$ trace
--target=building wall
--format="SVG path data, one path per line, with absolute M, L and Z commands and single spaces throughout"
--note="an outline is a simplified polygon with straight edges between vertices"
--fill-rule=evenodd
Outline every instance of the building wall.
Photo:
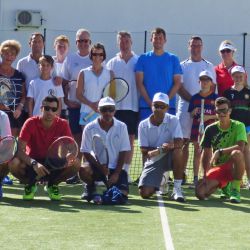
M 43 32 L 46 27 L 46 53 L 50 54 L 54 54 L 53 47 L 53 41 L 56 36 L 60 34 L 65 34 L 69 36 L 71 40 L 71 50 L 75 49 L 74 43 L 75 31 L 81 27 L 89 29 L 93 33 L 92 40 L 95 42 L 100 41 L 104 43 L 107 50 L 108 57 L 112 57 L 117 51 L 115 39 L 117 30 L 126 30 L 131 31 L 134 39 L 134 49 L 136 53 L 141 54 L 144 49 L 144 31 L 148 31 L 146 42 L 148 51 L 151 48 L 150 43 L 150 30 L 157 26 L 163 27 L 167 31 L 168 37 L 168 41 L 166 49 L 178 55 L 182 61 L 188 56 L 187 47 L 188 38 L 192 35 L 200 35 L 204 41 L 204 57 L 215 64 L 219 63 L 220 59 L 217 51 L 219 44 L 222 40 L 228 39 L 232 40 L 237 48 L 236 59 L 239 63 L 243 63 L 243 33 L 249 32 L 250 22 L 247 21 L 250 14 L 250 1 L 220 0 L 221 1 L 206 0 L 191 0 L 187 1 L 179 0 L 172 1 L 168 0 L 129 0 L 125 1 L 117 0 L 93 0 L 89 1 L 83 0 L 62 1 L 58 0 L 45 0 L 41 1 L 35 0 L 0 0 L 0 41 L 13 38 L 18 40 L 23 44 L 20 58 L 29 52 L 28 42 L 28 38 L 31 33 L 37 31 Z M 15 30 L 15 14 L 18 9 L 26 10 L 42 10 L 43 26 L 39 29 L 21 29 Z M 246 35 L 246 67 L 250 71 L 250 40 Z

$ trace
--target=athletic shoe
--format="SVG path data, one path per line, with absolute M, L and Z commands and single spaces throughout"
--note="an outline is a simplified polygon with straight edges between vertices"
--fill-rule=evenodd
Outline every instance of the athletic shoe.
M 183 194 L 182 195 L 182 191 L 181 187 L 179 188 L 175 188 L 174 186 L 173 192 L 171 196 L 171 199 L 179 202 L 185 202 L 185 198 Z
M 239 193 L 236 189 L 232 189 L 230 197 L 230 202 L 233 203 L 240 203 L 241 202 L 240 195 L 240 191 Z
M 84 188 L 85 188 L 85 189 L 82 195 L 81 194 L 81 199 L 85 200 L 89 202 L 93 199 L 95 191 L 96 191 L 96 187 L 95 184 L 86 184 Z
M 2 184 L 0 182 L 0 198 L 4 197 L 3 196 L 2 188 Z
M 26 184 L 28 185 L 25 185 L 24 191 L 23 200 L 33 200 L 34 198 L 34 196 L 37 190 L 37 186 L 36 184 L 32 185 Z
M 62 199 L 61 195 L 59 193 L 59 189 L 58 185 L 54 185 L 56 184 L 49 186 L 45 186 L 44 188 L 45 192 L 46 190 L 48 194 L 50 199 L 56 201 L 58 201 Z
M 223 199 L 228 199 L 230 198 L 231 190 L 231 182 L 229 182 L 226 186 L 221 189 L 221 191 L 220 198 Z
M 5 176 L 2 182 L 3 185 L 13 185 L 13 181 L 11 180 L 9 176 Z
M 77 176 L 79 175 L 76 175 L 66 180 L 66 183 L 69 184 L 79 184 L 81 181 L 79 177 Z

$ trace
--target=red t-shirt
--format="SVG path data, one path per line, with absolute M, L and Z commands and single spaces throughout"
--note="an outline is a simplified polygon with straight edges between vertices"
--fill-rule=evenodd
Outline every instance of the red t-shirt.
M 21 130 L 19 138 L 27 143 L 26 149 L 26 153 L 32 158 L 37 159 L 45 159 L 47 151 L 50 145 L 58 138 L 62 136 L 68 136 L 72 137 L 71 131 L 69 125 L 67 121 L 58 117 L 56 117 L 51 127 L 49 128 L 44 128 L 42 124 L 40 116 L 35 116 L 28 119 L 23 126 Z
M 233 78 L 232 80 L 231 74 L 231 70 L 234 66 L 238 65 L 234 62 L 233 62 L 232 66 L 228 69 L 225 67 L 223 63 L 218 64 L 220 65 L 215 66 L 216 78 L 217 86 L 218 90 L 218 94 L 219 96 L 223 96 L 224 91 L 228 89 L 234 85 Z

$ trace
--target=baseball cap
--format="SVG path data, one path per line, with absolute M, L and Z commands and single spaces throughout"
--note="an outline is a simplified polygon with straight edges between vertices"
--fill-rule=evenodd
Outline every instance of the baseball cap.
M 224 43 L 220 45 L 219 50 L 220 51 L 224 50 L 225 49 L 230 49 L 232 51 L 236 51 L 236 49 L 232 44 L 226 43 Z
M 167 105 L 169 105 L 169 99 L 168 95 L 160 92 L 159 92 L 155 94 L 153 98 L 152 102 L 157 102 L 157 101 L 165 103 Z
M 110 97 L 105 97 L 101 99 L 100 100 L 98 104 L 98 107 L 109 106 L 115 106 L 115 101 Z
M 246 73 L 244 68 L 242 66 L 238 65 L 236 66 L 234 66 L 231 71 L 231 75 L 233 75 L 235 72 Z
M 201 71 L 199 75 L 199 79 L 204 76 L 209 77 L 213 82 L 213 76 L 211 72 L 207 70 L 203 70 L 205 71 Z

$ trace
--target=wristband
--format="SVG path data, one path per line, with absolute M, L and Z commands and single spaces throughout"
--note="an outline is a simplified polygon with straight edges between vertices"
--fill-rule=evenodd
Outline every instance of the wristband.
M 157 147 L 158 151 L 159 149 L 159 154 L 162 154 L 163 152 L 163 151 L 162 147 Z

